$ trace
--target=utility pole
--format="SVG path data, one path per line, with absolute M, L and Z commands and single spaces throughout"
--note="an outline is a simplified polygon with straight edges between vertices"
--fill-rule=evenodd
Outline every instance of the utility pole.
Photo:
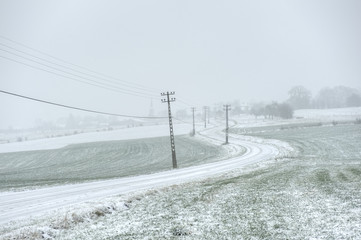
M 203 107 L 204 111 L 204 128 L 208 127 L 207 126 L 207 111 L 208 107 L 206 106 Z
M 224 105 L 224 109 L 226 112 L 226 130 L 225 128 L 226 132 L 226 140 L 225 144 L 226 144 L 230 143 L 228 141 L 228 132 L 229 128 L 228 123 L 228 113 L 230 109 L 231 111 L 230 106 L 231 105 Z
M 210 107 L 207 107 L 208 113 L 208 124 L 210 124 Z
M 175 101 L 175 98 L 170 98 L 170 95 L 175 95 L 175 92 L 168 92 L 164 93 L 161 93 L 161 96 L 166 96 L 166 99 L 162 99 L 163 104 L 164 103 L 168 103 L 168 112 L 169 120 L 170 136 L 171 148 L 172 156 L 172 160 L 173 168 L 177 168 L 176 154 L 175 147 L 174 135 L 172 119 L 171 111 L 171 107 L 170 103 Z
M 195 107 L 190 108 L 192 109 L 193 123 L 193 129 L 192 136 L 195 136 Z

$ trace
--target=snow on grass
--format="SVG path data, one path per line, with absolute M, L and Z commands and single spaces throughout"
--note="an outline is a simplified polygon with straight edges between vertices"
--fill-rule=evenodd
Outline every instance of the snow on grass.
M 277 118 L 271 119 L 260 116 L 256 118 L 251 115 L 243 114 L 234 118 L 237 124 L 232 127 L 237 128 L 239 133 L 254 129 L 265 129 L 270 130 L 269 126 L 273 126 L 275 128 L 289 127 L 306 126 L 312 126 L 329 125 L 343 123 L 356 123 L 361 121 L 361 107 L 356 107 L 352 108 L 326 109 L 305 109 L 295 110 L 293 119 L 281 119 Z
M 262 165 L 256 165 L 202 181 L 195 182 L 129 195 L 115 197 L 96 203 L 89 203 L 89 207 L 74 208 L 67 210 L 54 219 L 50 217 L 31 224 L 8 225 L 0 230 L 4 239 L 17 239 L 20 230 L 38 234 L 49 239 L 215 239 L 361 239 L 361 233 L 361 142 L 357 141 L 361 136 L 361 125 L 339 125 L 335 126 L 309 128 L 260 133 L 256 136 L 286 140 L 297 150 L 292 156 L 284 156 L 280 165 L 278 161 Z M 93 216 L 96 208 L 102 209 L 117 202 L 118 206 L 115 210 L 79 221 L 70 216 L 80 215 Z M 52 224 L 56 221 L 64 224 Z M 250 140 L 257 141 L 253 136 Z
M 171 153 L 169 147 L 169 137 L 152 138 L 120 141 L 114 141 L 87 143 L 72 145 L 62 149 L 8 153 L 4 153 L 0 154 L 0 190 L 10 190 L 40 186 L 82 182 L 92 180 L 97 180 L 152 173 L 171 169 Z M 221 159 L 225 159 L 229 154 L 226 147 L 219 145 L 211 144 L 203 139 L 184 136 L 176 136 L 178 163 L 179 167 L 187 167 L 216 161 Z M 236 155 L 243 152 L 236 151 Z
M 294 113 L 294 117 L 297 118 L 313 119 L 322 120 L 354 120 L 357 118 L 361 118 L 361 107 L 353 107 L 349 108 L 345 108 L 325 109 L 304 109 L 296 110 Z
M 47 138 L 27 141 L 19 142 L 6 143 L 0 144 L 0 153 L 38 150 L 57 149 L 73 144 L 86 143 L 92 142 L 107 141 L 125 140 L 156 137 L 165 136 L 169 136 L 169 129 L 168 125 L 157 125 L 155 126 L 145 126 L 141 127 L 120 129 L 111 131 L 99 132 L 92 132 L 76 134 L 76 135 L 58 137 L 54 138 Z M 178 124 L 174 126 L 174 134 L 179 135 L 188 134 L 190 131 L 190 126 L 186 124 Z
M 253 132 L 253 136 L 238 136 L 239 138 L 276 144 L 283 143 L 273 139 L 289 142 L 292 146 L 275 160 L 265 164 L 258 164 L 245 170 L 236 170 L 223 176 L 201 181 L 136 194 L 110 198 L 97 203 L 89 203 L 88 207 L 77 205 L 62 212 L 28 222 L 19 222 L 0 228 L 0 239 L 23 239 L 22 236 L 31 236 L 48 239 L 175 239 L 179 238 L 184 239 L 361 239 L 361 150 L 361 132 L 360 125 L 329 125 L 321 127 L 274 128 Z M 94 209 L 108 206 L 116 202 L 120 207 L 112 211 L 94 214 Z M 72 219 L 73 215 L 93 216 L 80 221 Z M 257 137 L 268 138 L 262 141 Z M 53 222 L 67 224 L 58 224 L 52 225 Z M 234 130 L 239 133 L 245 132 Z

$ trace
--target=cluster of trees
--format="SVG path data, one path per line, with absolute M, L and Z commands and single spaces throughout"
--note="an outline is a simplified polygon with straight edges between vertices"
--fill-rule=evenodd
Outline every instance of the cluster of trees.
M 293 110 L 301 109 L 316 108 L 332 108 L 353 107 L 357 107 L 361 106 L 361 92 L 356 89 L 351 88 L 343 86 L 339 86 L 331 88 L 325 88 L 321 89 L 315 97 L 313 97 L 311 91 L 302 86 L 296 86 L 292 88 L 288 91 L 289 98 L 285 102 L 280 104 L 276 102 L 267 105 L 259 103 L 253 105 L 250 111 L 251 114 L 257 116 L 255 117 L 261 116 L 272 119 L 275 117 L 278 117 L 286 119 L 293 117 Z
M 257 117 L 262 116 L 271 119 L 277 117 L 285 119 L 289 119 L 293 117 L 294 110 L 300 109 L 319 108 L 332 108 L 353 107 L 357 107 L 361 106 L 361 92 L 356 89 L 343 86 L 338 86 L 331 88 L 327 87 L 322 89 L 313 98 L 311 91 L 300 85 L 292 88 L 288 91 L 289 98 L 285 102 L 281 103 L 273 102 L 269 104 L 260 103 L 256 103 L 250 106 L 246 104 L 242 104 L 237 100 L 232 103 L 230 115 L 236 116 L 245 113 L 249 113 Z M 224 117 L 223 104 L 219 103 L 207 110 L 207 119 L 209 116 L 216 117 Z M 189 117 L 187 110 L 184 109 L 176 111 L 177 118 L 184 119 Z M 203 109 L 196 111 L 196 119 L 204 119 L 205 114 Z
M 289 119 L 293 117 L 293 110 L 291 106 L 287 103 L 282 103 L 272 102 L 271 104 L 265 105 L 264 105 L 260 103 L 253 106 L 250 111 L 251 114 L 257 117 L 259 116 L 263 116 L 266 118 L 272 119 L 275 117 L 279 117 L 285 119 Z
M 339 86 L 331 88 L 322 88 L 314 98 L 309 90 L 302 86 L 296 86 L 288 91 L 289 97 L 287 101 L 294 109 L 317 108 L 332 108 L 353 107 L 357 107 L 361 106 L 361 93 L 356 89 L 351 88 L 343 86 Z

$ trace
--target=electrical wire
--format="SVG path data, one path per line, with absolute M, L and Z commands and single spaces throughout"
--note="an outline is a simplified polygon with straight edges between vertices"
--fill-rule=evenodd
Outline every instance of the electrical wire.
M 112 77 L 106 75 L 81 66 L 71 63 L 34 48 L 28 46 L 22 43 L 13 40 L 7 37 L 0 35 L 0 38 L 4 39 L 8 41 L 31 50 L 66 64 L 82 69 L 95 74 L 90 74 L 86 72 L 75 69 L 49 60 L 41 57 L 39 57 L 16 48 L 0 42 L 0 45 L 7 48 L 22 54 L 24 54 L 33 58 L 43 61 L 41 62 L 35 60 L 15 53 L 4 49 L 0 49 L 1 50 L 8 53 L 26 60 L 66 74 L 71 76 L 68 76 L 42 68 L 35 66 L 7 57 L 0 55 L 3 58 L 38 70 L 53 74 L 86 84 L 97 87 L 139 97 L 152 98 L 159 97 L 159 95 L 149 90 L 154 88 L 145 87 L 136 83 L 132 83 Z M 190 103 L 183 98 L 177 97 L 178 102 L 183 105 L 189 107 L 193 107 L 196 105 Z M 96 80 L 90 79 L 78 74 L 81 74 L 93 78 L 98 79 Z M 69 71 L 66 71 L 53 66 L 54 65 L 65 69 Z M 125 88 L 132 88 L 140 90 L 141 92 Z M 110 83 L 112 84 L 100 82 L 99 79 Z M 115 86 L 117 85 L 121 85 L 123 87 Z M 79 73 L 75 75 L 73 72 Z M 113 79 L 117 81 L 108 80 Z M 44 62 L 48 63 L 49 64 L 42 63 Z M 79 78 L 84 80 L 77 79 Z M 160 92 L 159 90 L 156 91 Z
M 46 67 L 55 70 L 69 75 L 74 77 L 70 77 L 63 75 L 59 75 L 73 80 L 76 81 L 95 86 L 104 86 L 120 90 L 122 93 L 126 93 L 127 95 L 127 92 L 136 94 L 143 95 L 146 97 L 156 97 L 156 95 L 151 95 L 136 91 L 121 88 L 111 84 L 107 84 L 81 76 L 52 66 L 34 60 L 6 50 L 0 48 L 0 50 L 14 55 L 16 56 L 32 62 Z M 23 64 L 29 66 L 28 64 L 25 64 L 21 62 L 12 60 L 15 62 Z M 0 55 L 0 56 L 9 60 L 10 59 Z M 77 77 L 85 80 L 80 81 Z M 90 82 L 92 83 L 96 83 L 97 85 L 90 84 Z M 40 70 L 44 71 L 44 69 L 36 68 Z M 48 71 L 46 72 L 50 72 L 54 74 L 54 72 Z
M 65 108 L 77 110 L 81 111 L 94 113 L 112 116 L 125 117 L 133 118 L 146 119 L 164 119 L 169 117 L 156 117 L 142 116 L 128 115 L 113 113 L 103 112 L 101 111 L 91 110 L 83 108 L 75 107 L 67 105 L 56 103 L 39 99 L 26 96 L 10 92 L 2 90 L 0 90 L 0 92 L 6 94 L 29 100 L 30 100 L 43 103 L 57 106 Z
M 130 84 L 124 83 L 117 81 L 112 81 L 107 79 L 103 77 L 99 77 L 92 74 L 87 73 L 83 71 L 79 71 L 79 70 L 62 65 L 46 59 L 41 57 L 36 56 L 15 48 L 7 45 L 0 42 L 0 45 L 4 47 L 8 48 L 19 53 L 24 54 L 33 58 L 38 59 L 47 63 L 64 68 L 68 70 L 88 76 L 92 78 L 104 80 L 104 81 L 109 82 L 113 84 L 122 85 L 122 87 L 130 88 L 134 88 L 142 91 L 149 92 L 150 92 L 149 89 L 142 87 L 131 86 Z M 3 49 L 0 49 L 1 50 L 19 57 L 23 58 L 27 60 L 36 62 L 36 63 L 44 65 L 44 64 L 14 53 Z M 51 66 L 45 65 L 49 68 Z M 59 69 L 52 67 L 51 67 L 57 70 Z
M 0 35 L 0 39 L 1 38 L 13 43 L 41 54 L 45 56 L 49 57 L 53 59 L 72 66 L 79 68 L 98 75 L 111 79 L 125 83 L 132 86 L 137 86 L 140 88 L 145 89 L 147 90 L 152 89 L 157 92 L 161 92 L 159 91 L 161 90 L 146 86 L 145 86 L 116 78 L 99 72 L 93 70 L 76 64 L 69 62 L 49 54 L 34 48 L 26 45 L 17 41 L 11 39 L 2 35 Z
M 182 120 L 173 116 L 172 117 L 173 119 L 181 122 L 186 124 L 193 125 L 193 123 Z
M 0 57 L 17 63 L 22 64 L 29 67 L 46 72 L 62 77 L 70 79 L 90 85 L 113 91 L 120 93 L 122 93 L 134 96 L 146 98 L 149 98 L 149 96 L 139 95 L 140 94 L 135 94 L 117 89 L 108 87 L 101 85 L 91 83 L 78 79 L 68 76 L 58 73 L 42 68 L 31 65 L 11 58 L 0 55 Z

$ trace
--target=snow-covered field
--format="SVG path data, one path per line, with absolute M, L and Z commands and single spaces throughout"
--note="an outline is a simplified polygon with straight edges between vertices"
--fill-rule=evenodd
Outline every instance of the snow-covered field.
M 242 115 L 234 119 L 238 122 L 238 128 L 242 128 L 263 127 L 284 125 L 293 124 L 303 124 L 307 123 L 312 124 L 331 124 L 334 122 L 354 122 L 361 118 L 361 107 L 356 107 L 352 108 L 328 109 L 307 109 L 295 110 L 293 119 L 268 119 L 261 116 L 256 118 L 250 115 Z
M 125 140 L 147 138 L 165 136 L 169 136 L 169 129 L 168 125 L 156 125 L 152 126 L 145 126 L 141 127 L 131 128 L 118 129 L 113 131 L 97 132 L 80 133 L 75 135 L 58 137 L 54 138 L 44 138 L 33 140 L 20 142 L 16 142 L 6 143 L 0 144 L 0 153 L 11 152 L 28 151 L 41 150 L 52 149 L 56 149 L 64 147 L 73 144 L 86 143 L 104 141 L 108 141 Z M 190 126 L 187 124 L 178 124 L 174 127 L 174 131 L 176 135 L 188 134 L 190 131 Z
M 272 160 L 242 168 L 237 168 L 225 174 L 203 180 L 146 191 L 117 196 L 90 203 L 84 203 L 29 222 L 20 222 L 2 228 L 4 239 L 29 235 L 59 239 L 172 239 L 181 235 L 183 239 L 359 239 L 361 235 L 361 151 L 361 142 L 356 140 L 361 138 L 361 125 L 346 125 L 291 129 L 269 133 L 257 134 L 258 137 L 275 138 L 290 142 L 294 149 L 285 147 L 283 154 Z M 232 135 L 230 140 L 235 141 L 239 138 L 270 145 L 283 143 L 271 140 L 262 140 L 258 138 Z
M 269 159 L 278 154 L 281 154 L 279 150 L 271 145 L 250 142 L 239 139 L 237 143 L 224 146 L 222 147 L 228 151 L 227 156 L 233 157 L 228 160 L 206 164 L 199 166 L 184 168 L 176 170 L 149 175 L 111 180 L 92 183 L 54 187 L 49 189 L 45 188 L 37 190 L 11 193 L 11 192 L 0 193 L 0 201 L 4 203 L 0 208 L 0 224 L 10 220 L 20 218 L 31 215 L 37 215 L 59 207 L 83 202 L 87 200 L 98 199 L 104 196 L 123 194 L 139 190 L 170 185 L 197 179 L 201 179 L 254 163 Z M 212 128 L 207 130 L 213 137 L 210 142 L 221 144 L 223 141 L 217 139 L 221 128 Z M 245 154 L 238 156 L 243 153 L 246 148 Z
M 313 119 L 319 121 L 337 121 L 350 120 L 354 120 L 358 118 L 361 118 L 361 107 L 354 107 L 350 108 L 346 108 L 324 109 L 308 109 L 296 110 L 294 114 L 295 119 L 296 118 Z
M 227 152 L 236 157 L 224 162 L 211 163 L 203 167 L 186 168 L 177 170 L 180 175 L 175 178 L 160 177 L 150 190 L 129 193 L 129 191 L 117 192 L 123 194 L 86 203 L 82 203 L 60 209 L 56 213 L 48 214 L 29 220 L 3 225 L 0 231 L 0 239 L 22 239 L 28 236 L 39 239 L 173 239 L 180 236 L 184 239 L 361 239 L 361 140 L 361 125 L 352 123 L 354 119 L 359 118 L 360 109 L 342 109 L 343 119 L 349 124 L 332 124 L 310 125 L 308 120 L 331 122 L 342 119 L 334 115 L 317 119 L 320 112 L 308 112 L 304 110 L 303 118 L 293 120 L 281 121 L 282 124 L 300 124 L 300 127 L 284 128 L 274 127 L 281 123 L 277 120 L 262 120 L 252 123 L 250 118 L 243 117 L 236 120 L 238 124 L 232 128 L 234 133 L 243 133 L 246 128 L 265 126 L 265 131 L 251 131 L 252 136 L 231 134 L 230 141 L 237 144 L 227 146 Z M 215 127 L 204 132 L 212 143 L 218 143 L 225 134 Z M 245 158 L 237 155 L 237 147 L 240 144 L 247 148 Z M 249 153 L 253 153 L 254 161 L 242 162 Z M 20 208 L 21 202 L 14 206 L 18 213 L 30 208 Z M 191 174 L 181 178 L 188 169 L 193 169 Z M 135 190 L 134 186 L 127 185 L 127 189 Z M 171 174 L 176 172 L 172 171 L 161 174 Z M 307 127 L 302 127 L 303 119 Z M 4 207 L 0 212 L 7 212 Z M 271 125 L 268 130 L 266 124 Z
M 128 176 L 146 174 L 172 169 L 170 146 L 169 145 L 169 137 L 158 137 L 153 138 L 111 141 L 77 144 L 58 149 L 21 152 L 4 153 L 0 154 L 0 191 L 8 190 L 14 190 L 18 191 L 28 188 L 42 187 L 51 185 L 70 184 L 123 177 Z M 228 151 L 220 145 L 211 144 L 203 140 L 186 136 L 175 136 L 178 164 L 180 168 L 184 167 L 198 165 L 228 158 Z

